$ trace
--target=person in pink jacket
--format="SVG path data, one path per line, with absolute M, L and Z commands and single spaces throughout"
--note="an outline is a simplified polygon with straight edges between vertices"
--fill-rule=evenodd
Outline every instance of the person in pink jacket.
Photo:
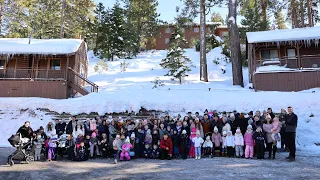
M 127 137 L 124 144 L 122 146 L 122 152 L 120 154 L 120 161 L 123 161 L 124 160 L 124 156 L 128 161 L 130 160 L 130 156 L 129 153 L 132 147 L 132 143 L 131 145 L 129 137 Z
M 220 133 L 219 134 L 218 129 L 215 125 L 214 129 L 214 133 L 212 135 L 212 141 L 214 145 L 214 150 L 215 156 L 220 156 L 221 149 L 222 137 Z
M 247 130 L 244 136 L 244 141 L 246 146 L 245 151 L 245 158 L 248 159 L 248 158 L 253 159 L 254 151 L 254 142 L 253 135 L 252 126 L 250 125 L 248 125 Z

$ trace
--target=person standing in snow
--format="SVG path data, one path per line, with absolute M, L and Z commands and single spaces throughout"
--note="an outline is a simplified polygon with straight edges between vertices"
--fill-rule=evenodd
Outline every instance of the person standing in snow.
M 285 141 L 290 153 L 289 152 L 289 156 L 285 159 L 287 159 L 290 161 L 295 161 L 296 145 L 296 131 L 298 120 L 298 118 L 296 114 L 294 114 L 293 109 L 290 105 L 288 108 L 288 117 L 286 118 L 285 125 Z
M 168 137 L 168 133 L 166 132 L 160 142 L 160 151 L 159 149 L 160 153 L 159 156 L 161 160 L 162 160 L 166 159 L 171 160 L 173 151 L 172 142 L 171 138 Z
M 201 159 L 201 147 L 204 141 L 200 136 L 201 134 L 199 130 L 197 130 L 196 135 L 196 137 L 192 138 L 192 142 L 194 143 L 195 153 L 195 159 Z

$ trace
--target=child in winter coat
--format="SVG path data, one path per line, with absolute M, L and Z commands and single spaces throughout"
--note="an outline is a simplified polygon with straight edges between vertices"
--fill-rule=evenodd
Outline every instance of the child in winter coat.
M 42 147 L 44 143 L 44 141 L 39 133 L 37 136 L 37 138 L 34 142 L 35 148 L 35 152 L 34 159 L 35 161 L 40 160 L 40 158 Z
M 180 140 L 179 134 L 178 134 L 176 129 L 174 129 L 173 134 L 171 137 L 173 145 L 173 155 L 175 158 L 179 158 L 180 154 L 179 156 L 179 152 Z
M 151 158 L 154 159 L 158 159 L 159 157 L 159 150 L 158 145 L 154 144 L 153 147 L 151 154 Z
M 144 143 L 150 145 L 152 144 L 152 136 L 149 128 L 146 133 L 145 140 L 144 138 Z
M 258 126 L 255 133 L 253 135 L 253 139 L 255 140 L 256 148 L 257 159 L 264 159 L 264 145 L 265 139 L 264 135 L 262 131 L 262 128 L 259 126 Z
M 281 129 L 281 123 L 279 122 L 279 118 L 277 117 L 276 116 L 273 120 L 272 126 L 274 127 L 271 129 L 272 133 L 271 137 L 273 141 L 273 146 L 276 146 L 278 140 L 279 142 L 280 140 L 280 138 L 279 133 Z
M 125 157 L 128 161 L 130 160 L 130 156 L 129 153 L 132 147 L 132 143 L 131 145 L 129 137 L 127 137 L 124 144 L 122 146 L 122 152 L 120 154 L 120 161 L 123 161 Z
M 55 136 L 51 137 L 48 143 L 48 161 L 56 160 L 55 159 L 55 153 L 57 145 L 56 146 L 57 139 L 57 135 L 53 135 Z
M 191 128 L 190 141 L 189 156 L 192 158 L 196 157 L 195 156 L 195 147 L 193 142 L 192 139 L 196 137 L 196 128 L 194 127 Z
M 243 156 L 243 153 L 244 139 L 240 129 L 238 128 L 236 131 L 234 138 L 235 146 L 236 153 L 236 157 L 240 158 L 241 157 Z
M 225 131 L 223 131 L 222 142 L 221 155 L 223 156 L 227 156 L 227 132 Z
M 197 131 L 196 133 L 196 137 L 193 138 L 192 141 L 194 143 L 195 153 L 195 159 L 201 159 L 201 147 L 204 141 L 200 136 L 200 131 Z
M 219 156 L 221 152 L 221 147 L 222 139 L 221 135 L 218 131 L 218 129 L 215 125 L 214 129 L 214 133 L 212 135 L 212 141 L 214 144 L 214 150 L 215 156 Z
M 187 134 L 187 131 L 186 130 L 182 130 L 180 140 L 181 154 L 180 154 L 182 159 L 187 159 L 187 157 L 189 153 L 189 146 L 190 140 Z
M 210 136 L 207 136 L 205 142 L 203 144 L 204 155 L 206 155 L 210 157 L 212 156 L 213 143 L 212 142 L 210 139 Z
M 103 133 L 102 136 L 102 138 L 100 142 L 99 149 L 102 157 L 105 158 L 108 156 L 109 156 L 109 150 L 107 137 L 106 133 Z
M 97 136 L 96 138 L 97 134 L 94 132 L 93 132 L 90 139 L 90 157 L 92 158 L 96 156 L 94 155 L 96 155 L 100 156 L 98 142 Z
M 72 135 L 70 135 L 68 140 L 67 142 L 68 156 L 68 160 L 74 160 L 74 158 L 75 152 L 74 154 L 75 149 L 75 145 Z
M 226 140 L 227 152 L 228 157 L 232 157 L 234 155 L 235 141 L 233 134 L 232 136 L 232 131 L 228 131 L 227 134 Z
M 245 151 L 245 157 L 247 160 L 250 156 L 250 159 L 253 159 L 254 151 L 254 142 L 253 135 L 252 126 L 250 125 L 248 125 L 247 130 L 244 136 L 244 141 L 246 146 Z
M 151 158 L 152 153 L 152 149 L 151 149 L 149 144 L 145 144 L 145 148 L 143 154 L 144 152 L 144 157 L 147 158 Z
M 83 141 L 79 143 L 81 144 L 80 145 L 76 151 L 76 155 L 75 160 L 78 161 L 85 161 L 87 160 L 86 149 Z

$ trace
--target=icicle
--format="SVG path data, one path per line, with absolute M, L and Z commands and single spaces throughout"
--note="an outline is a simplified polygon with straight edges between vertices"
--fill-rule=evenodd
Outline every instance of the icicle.
M 315 39 L 314 43 L 316 48 L 318 48 L 319 44 L 319 39 Z

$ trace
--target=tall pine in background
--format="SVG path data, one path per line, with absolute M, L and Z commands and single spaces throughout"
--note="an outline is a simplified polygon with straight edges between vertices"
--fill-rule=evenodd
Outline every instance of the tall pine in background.
M 178 26 L 176 26 L 173 34 L 171 35 L 169 43 L 169 49 L 168 47 L 166 58 L 162 59 L 161 63 L 160 64 L 164 69 L 168 69 L 168 74 L 167 72 L 166 76 L 171 76 L 175 78 L 179 79 L 179 83 L 182 84 L 182 78 L 186 76 L 189 71 L 191 71 L 191 67 L 193 67 L 191 60 L 186 56 L 184 55 L 185 51 L 182 47 L 188 42 L 184 39 L 184 35 L 182 32 L 181 28 Z

